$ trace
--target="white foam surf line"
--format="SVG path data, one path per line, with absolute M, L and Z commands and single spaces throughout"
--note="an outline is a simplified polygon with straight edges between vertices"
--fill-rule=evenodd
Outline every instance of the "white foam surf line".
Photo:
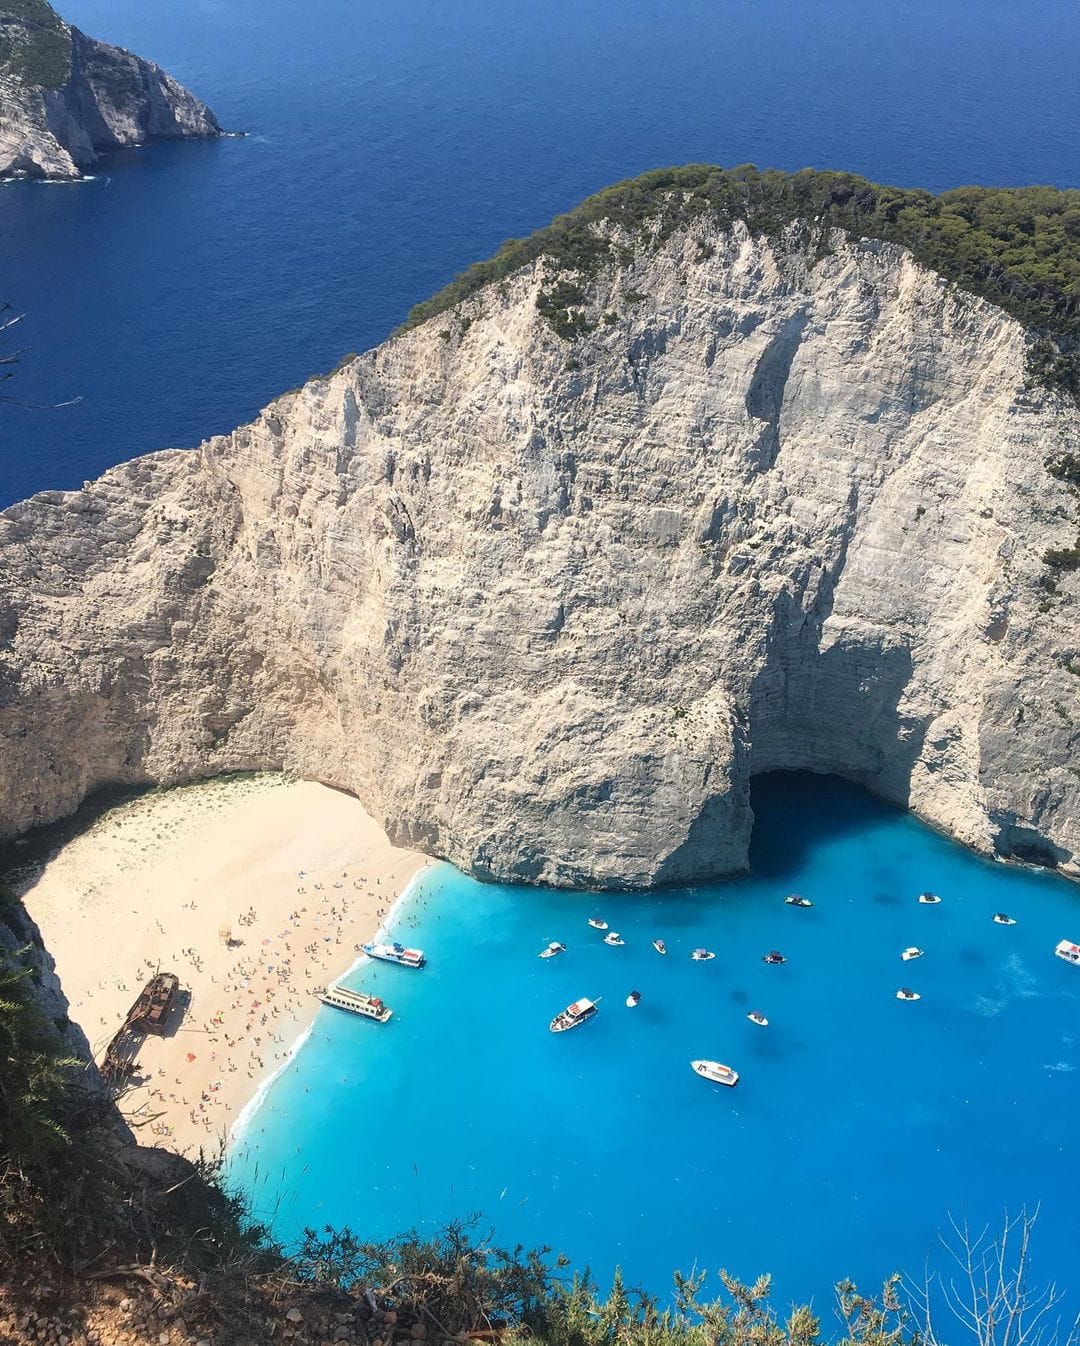
M 283 1061 L 271 1074 L 262 1081 L 254 1094 L 243 1107 L 229 1130 L 226 1140 L 226 1152 L 238 1144 L 244 1137 L 274 1084 L 292 1063 L 296 1056 L 309 1039 L 315 1026 L 314 1020 L 306 1027 L 289 1048 Z M 429 862 L 416 872 L 393 903 L 375 934 L 374 939 L 387 938 L 390 932 L 389 927 L 405 905 L 415 896 L 421 878 L 432 870 L 437 862 Z M 371 961 L 368 955 L 362 953 L 344 974 L 335 980 L 335 984 L 340 984 L 363 964 Z

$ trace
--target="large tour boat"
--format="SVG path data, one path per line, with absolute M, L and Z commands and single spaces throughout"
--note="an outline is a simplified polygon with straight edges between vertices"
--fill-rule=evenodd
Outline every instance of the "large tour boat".
M 346 988 L 332 986 L 316 993 L 318 999 L 325 1004 L 382 1023 L 387 1023 L 392 1016 L 392 1010 L 378 997 L 366 993 L 353 991 Z
M 372 958 L 397 964 L 403 966 L 418 969 L 424 967 L 426 959 L 422 950 L 409 948 L 397 942 L 391 943 L 367 943 L 362 945 L 362 951 Z
M 586 998 L 582 998 L 573 1002 L 553 1019 L 549 1026 L 551 1032 L 555 1033 L 562 1032 L 581 1025 L 597 1013 L 597 1002 Z
M 1055 949 L 1055 955 L 1068 962 L 1075 964 L 1080 964 L 1080 945 L 1066 940 L 1061 940 L 1057 945 Z
M 738 1073 L 728 1066 L 719 1062 L 707 1060 L 695 1060 L 691 1062 L 691 1067 L 696 1074 L 712 1082 L 729 1086 L 737 1085 L 739 1078 Z

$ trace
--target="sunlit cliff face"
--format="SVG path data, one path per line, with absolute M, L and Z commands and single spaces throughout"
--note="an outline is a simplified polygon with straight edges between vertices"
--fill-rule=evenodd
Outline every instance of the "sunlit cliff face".
M 1049 453 L 1080 444 L 1078 413 L 1024 389 L 1025 333 L 997 309 L 953 290 L 890 245 L 842 241 L 823 260 L 736 229 L 707 236 L 703 223 L 599 281 L 595 307 L 614 316 L 569 344 L 537 315 L 535 266 L 274 404 L 254 423 L 191 452 L 154 455 L 119 467 L 79 493 L 41 495 L 0 515 L 0 819 L 9 834 L 65 812 L 103 781 L 175 781 L 236 768 L 280 766 L 354 790 L 397 839 L 431 850 L 484 877 L 575 885 L 640 886 L 697 879 L 743 867 L 752 820 L 747 787 L 752 773 L 788 767 L 840 773 L 900 802 L 979 849 L 1037 854 L 1070 868 L 1080 845 L 1080 784 L 1074 774 L 1078 683 L 1062 662 L 1071 652 L 1067 602 L 1046 606 L 1042 552 L 1076 536 L 1067 489 L 1045 473 Z

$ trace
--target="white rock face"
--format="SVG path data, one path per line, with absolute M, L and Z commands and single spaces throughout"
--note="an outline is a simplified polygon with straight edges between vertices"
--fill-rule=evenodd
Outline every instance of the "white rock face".
M 76 28 L 63 25 L 70 39 L 71 75 L 61 88 L 45 90 L 0 72 L 0 178 L 77 179 L 98 163 L 101 152 L 168 139 L 211 137 L 223 134 L 215 116 L 204 104 L 157 65 L 120 48 L 93 40 Z
M 537 316 L 538 265 L 274 403 L 254 423 L 192 451 L 155 454 L 121 466 L 78 493 L 44 493 L 0 515 L 0 826 L 8 835 L 64 813 L 105 781 L 168 782 L 238 768 L 282 767 L 354 790 L 396 840 L 446 857 L 484 878 L 630 887 L 698 879 L 744 866 L 751 825 L 750 775 L 783 767 L 840 773 L 899 803 L 982 851 L 1045 857 L 1076 873 L 1080 842 L 1080 781 L 1075 770 L 1080 678 L 1073 675 L 1076 576 L 1051 601 L 1039 586 L 1044 549 L 1074 542 L 1074 502 L 1043 465 L 1049 455 L 1080 448 L 1080 414 L 1048 395 L 1024 393 L 1025 332 L 997 309 L 956 291 L 891 245 L 843 242 L 816 264 L 798 248 L 697 226 L 601 282 L 597 312 L 619 315 L 569 346 Z

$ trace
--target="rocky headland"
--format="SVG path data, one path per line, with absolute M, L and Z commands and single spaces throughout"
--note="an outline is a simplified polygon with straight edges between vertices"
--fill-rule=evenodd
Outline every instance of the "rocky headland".
M 33 178 L 75 181 L 97 165 L 102 152 L 164 140 L 220 136 L 223 132 L 211 110 L 160 67 L 125 50 L 94 40 L 62 20 L 45 0 L 0 0 L 0 178 Z
M 490 879 L 630 887 L 698 880 L 744 867 L 751 826 L 750 777 L 779 768 L 839 773 L 904 806 L 981 852 L 1080 869 L 1080 654 L 1075 627 L 1077 515 L 1069 464 L 1080 464 L 1080 413 L 1071 397 L 1032 374 L 1039 334 L 883 238 L 853 236 L 824 217 L 763 228 L 714 208 L 689 211 L 678 180 L 645 204 L 646 228 L 607 208 L 575 224 L 574 246 L 540 244 L 520 265 L 484 270 L 383 345 L 272 403 L 253 423 L 199 447 L 137 458 L 75 492 L 45 492 L 0 514 L 0 831 L 9 836 L 66 813 L 105 782 L 173 783 L 236 769 L 282 768 L 352 790 L 395 839 Z

